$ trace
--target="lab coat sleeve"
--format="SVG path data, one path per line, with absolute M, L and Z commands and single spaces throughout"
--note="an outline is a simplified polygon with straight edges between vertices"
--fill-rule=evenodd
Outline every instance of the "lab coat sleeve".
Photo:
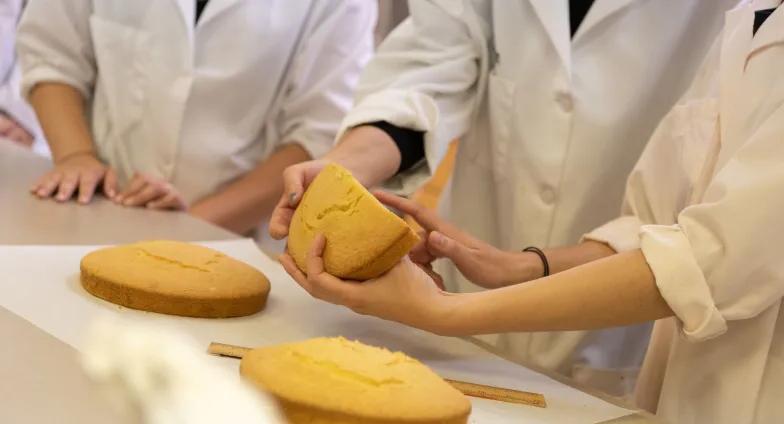
M 356 104 L 343 121 L 338 138 L 350 128 L 373 121 L 386 121 L 395 125 L 425 132 L 425 147 L 426 161 L 387 182 L 387 188 L 401 194 L 409 194 L 421 185 L 443 158 L 451 141 L 460 136 L 467 130 L 474 109 L 480 72 L 481 42 L 464 17 L 471 11 L 467 1 L 423 1 L 410 2 L 410 17 L 394 30 L 382 44 L 376 55 L 363 72 L 356 98 Z
M 34 149 L 40 153 L 45 153 L 46 149 L 45 142 L 34 111 L 27 101 L 20 94 L 19 79 L 20 77 L 18 68 L 13 68 L 11 77 L 4 84 L 0 86 L 0 113 L 4 113 L 15 121 L 27 131 L 35 137 Z
M 582 242 L 587 240 L 600 242 L 608 245 L 617 252 L 623 252 L 640 248 L 640 240 L 639 233 L 642 223 L 635 215 L 624 215 L 597 228 L 582 237 Z
M 96 68 L 90 33 L 89 21 L 92 9 L 90 0 L 33 0 L 28 3 L 18 29 L 17 42 L 17 53 L 22 69 L 22 77 L 21 90 L 24 97 L 28 97 L 31 89 L 37 84 L 43 82 L 57 82 L 66 84 L 78 89 L 86 99 L 90 97 L 96 72 Z
M 10 79 L 15 65 L 15 59 L 14 46 L 16 35 L 16 28 L 21 6 L 21 0 L 5 0 L 0 3 L 0 82 L 4 87 Z
M 4 113 L 30 132 L 34 132 L 30 120 L 32 114 L 29 107 L 19 95 L 19 71 L 16 63 L 15 50 L 16 29 L 21 7 L 21 0 L 7 0 L 0 3 L 0 112 Z
M 281 131 L 280 144 L 297 143 L 303 146 L 313 158 L 323 156 L 330 148 L 338 130 L 340 121 L 351 106 L 353 93 L 358 81 L 360 72 L 373 54 L 373 30 L 376 22 L 377 8 L 376 2 L 361 0 L 345 0 L 347 1 L 316 2 L 314 14 L 315 24 L 294 60 L 279 120 Z
M 784 292 L 784 270 L 781 257 L 784 228 L 781 217 L 784 212 L 784 147 L 780 137 L 784 130 L 784 107 L 770 115 L 717 172 L 708 186 L 702 201 L 681 210 L 674 225 L 644 225 L 641 230 L 641 249 L 654 275 L 660 292 L 682 324 L 683 333 L 690 340 L 697 341 L 719 336 L 727 330 L 727 321 L 754 317 L 781 299 Z
M 0 112 L 10 117 L 35 137 L 34 148 L 41 153 L 45 152 L 43 137 L 33 110 L 27 102 L 20 96 L 20 71 L 16 60 L 15 45 L 17 25 L 21 12 L 22 0 L 7 0 L 0 2 Z

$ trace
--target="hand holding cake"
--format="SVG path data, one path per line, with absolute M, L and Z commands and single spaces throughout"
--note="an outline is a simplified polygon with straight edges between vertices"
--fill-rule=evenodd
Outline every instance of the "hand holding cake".
M 340 279 L 325 271 L 323 255 L 326 239 L 320 235 L 316 239 L 308 254 L 306 270 L 301 272 L 289 254 L 283 255 L 280 260 L 283 266 L 298 284 L 314 297 L 335 304 L 345 306 L 360 314 L 371 315 L 437 333 L 446 333 L 445 324 L 460 295 L 447 293 L 437 288 L 432 279 L 421 267 L 405 257 L 382 276 L 362 282 Z

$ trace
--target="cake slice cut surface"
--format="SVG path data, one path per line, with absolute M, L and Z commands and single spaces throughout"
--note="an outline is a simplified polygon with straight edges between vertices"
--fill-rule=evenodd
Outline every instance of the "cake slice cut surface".
M 298 267 L 304 271 L 308 252 L 317 234 L 322 233 L 327 241 L 323 257 L 326 272 L 344 279 L 363 280 L 374 278 L 384 273 L 397 263 L 420 239 L 403 220 L 385 207 L 345 169 L 335 164 L 328 164 L 309 186 L 295 212 L 289 229 L 288 250 Z

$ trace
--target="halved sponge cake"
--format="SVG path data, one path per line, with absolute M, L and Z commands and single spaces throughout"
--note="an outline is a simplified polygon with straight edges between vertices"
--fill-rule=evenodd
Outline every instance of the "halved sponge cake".
M 400 218 L 386 208 L 345 169 L 335 164 L 329 164 L 323 169 L 309 186 L 293 216 L 289 231 L 288 250 L 299 268 L 305 271 L 307 254 L 318 232 L 324 234 L 327 244 L 323 255 L 326 272 L 341 278 L 357 280 L 365 280 L 377 277 L 391 268 L 420 240 L 417 234 Z

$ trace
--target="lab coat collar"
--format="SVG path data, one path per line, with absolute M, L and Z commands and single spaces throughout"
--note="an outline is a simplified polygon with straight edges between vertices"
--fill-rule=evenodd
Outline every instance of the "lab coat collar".
M 742 102 L 743 96 L 739 95 L 747 56 L 751 44 L 754 15 L 754 8 L 747 2 L 725 13 L 725 24 L 722 35 L 721 43 L 719 81 L 720 99 L 720 129 L 722 144 L 726 145 L 730 144 L 734 134 L 732 130 L 736 128 L 733 111 L 740 106 L 737 102 Z
M 528 0 L 534 9 L 537 16 L 543 25 L 561 60 L 567 72 L 567 75 L 571 75 L 571 44 L 569 22 L 569 4 L 567 0 Z
M 195 2 L 192 0 L 172 0 L 175 4 L 180 13 L 182 23 L 186 29 L 188 35 L 188 39 L 192 41 L 193 35 L 193 24 L 195 17 Z
M 744 114 L 741 112 L 752 110 L 751 100 L 743 88 L 750 83 L 744 78 L 750 60 L 754 55 L 763 53 L 768 46 L 784 42 L 784 6 L 779 6 L 754 35 L 753 30 L 755 11 L 762 8 L 760 2 L 746 2 L 726 13 L 726 20 L 722 40 L 720 63 L 720 118 L 722 148 L 718 160 L 719 165 L 725 163 L 739 145 L 742 134 Z
M 231 7 L 236 5 L 243 0 L 210 0 L 206 7 L 197 24 L 201 26 L 205 24 Z M 189 39 L 193 38 L 194 31 L 195 11 L 195 2 L 192 0 L 173 0 L 177 6 L 189 35 Z
M 607 18 L 638 0 L 596 0 L 589 9 L 587 14 L 574 36 L 573 42 L 576 42 L 595 27 Z
M 567 72 L 571 77 L 571 55 L 572 43 L 576 42 L 588 32 L 612 15 L 639 0 L 595 0 L 584 20 L 581 24 L 573 40 L 570 33 L 569 22 L 569 2 L 565 0 L 529 0 L 550 38 Z
M 218 16 L 222 13 L 234 6 L 235 6 L 244 0 L 210 0 L 198 22 L 197 26 L 202 26 L 206 24 L 211 20 Z M 191 4 L 193 1 L 191 0 Z
M 750 48 L 746 58 L 746 63 L 756 53 L 769 46 L 784 42 L 784 6 L 779 6 L 767 19 L 759 29 L 752 39 Z

